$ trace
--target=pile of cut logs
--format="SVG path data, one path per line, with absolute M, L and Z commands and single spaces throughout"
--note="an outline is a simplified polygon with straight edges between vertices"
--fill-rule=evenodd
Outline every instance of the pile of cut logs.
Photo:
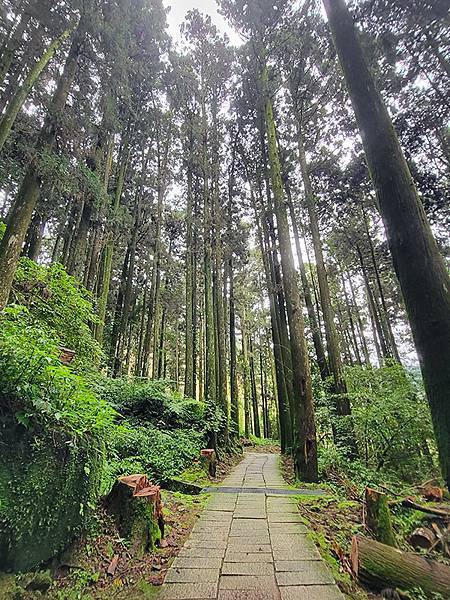
M 425 488 L 423 495 L 426 499 L 438 501 L 435 505 L 418 503 L 411 497 L 402 498 L 389 502 L 385 493 L 366 487 L 364 509 L 365 525 L 372 538 L 357 535 L 352 540 L 351 562 L 354 575 L 363 583 L 376 590 L 382 590 L 389 588 L 405 591 L 420 587 L 429 598 L 437 593 L 446 599 L 450 598 L 450 566 L 430 558 L 427 553 L 438 549 L 444 556 L 449 557 L 450 533 L 450 506 L 442 503 L 442 490 Z M 429 515 L 426 524 L 416 529 L 411 535 L 408 541 L 412 547 L 420 551 L 419 553 L 398 550 L 392 524 L 390 507 L 394 505 L 421 511 Z

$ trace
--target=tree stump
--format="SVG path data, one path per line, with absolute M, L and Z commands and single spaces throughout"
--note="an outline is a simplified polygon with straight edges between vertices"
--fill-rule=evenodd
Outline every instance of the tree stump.
M 374 590 L 381 590 L 387 588 L 396 588 L 406 591 L 421 587 L 427 597 L 431 597 L 433 593 L 440 593 L 444 598 L 448 598 L 450 587 L 450 567 L 444 564 L 423 557 L 415 553 L 403 552 L 395 548 L 361 536 L 354 536 L 352 543 L 351 557 L 352 569 L 357 578 Z
M 139 474 L 118 478 L 105 502 L 106 509 L 114 518 L 120 535 L 130 541 L 130 550 L 133 556 L 141 558 L 147 550 L 153 550 L 155 545 L 164 535 L 164 524 L 160 488 L 149 481 L 146 475 Z
M 202 449 L 200 459 L 202 465 L 211 477 L 214 478 L 216 474 L 217 462 L 217 457 L 214 449 Z
M 366 523 L 367 527 L 377 541 L 394 547 L 397 545 L 392 527 L 391 517 L 386 495 L 371 488 L 366 488 L 365 493 Z

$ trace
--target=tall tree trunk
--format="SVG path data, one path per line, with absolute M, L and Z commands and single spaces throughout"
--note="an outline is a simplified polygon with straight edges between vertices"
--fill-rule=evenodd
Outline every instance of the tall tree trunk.
M 41 214 L 36 210 L 31 221 L 30 226 L 27 233 L 23 250 L 23 254 L 32 260 L 36 260 L 38 258 L 42 245 L 43 237 L 47 220 L 48 219 Z
M 144 343 L 144 348 L 142 368 L 142 376 L 148 377 L 150 372 L 150 357 L 152 350 L 152 333 L 155 329 L 160 289 L 161 238 L 162 223 L 163 215 L 163 204 L 166 192 L 167 182 L 167 176 L 168 158 L 171 141 L 171 133 L 168 134 L 165 140 L 162 140 L 158 131 L 157 149 L 158 159 L 157 186 L 157 208 L 152 273 L 146 332 Z M 153 350 L 155 347 L 155 335 L 153 338 Z M 155 363 L 153 362 L 153 371 L 155 368 Z
M 358 331 L 359 336 L 362 348 L 363 348 L 364 360 L 366 365 L 370 366 L 371 362 L 366 338 L 364 333 L 364 329 L 359 308 L 357 302 L 351 275 L 347 274 L 347 279 L 349 283 L 353 305 L 355 312 Z
M 315 200 L 306 157 L 301 129 L 302 123 L 299 117 L 298 126 L 298 145 L 299 159 L 313 244 L 319 288 L 320 298 L 327 342 L 328 363 L 333 379 L 333 385 L 332 392 L 335 399 L 336 418 L 333 432 L 335 439 L 338 443 L 346 447 L 351 456 L 357 456 L 357 447 L 351 419 L 351 408 L 348 396 L 339 343 L 334 320 L 334 313 L 330 295 L 329 283 L 325 265 L 315 204 Z
M 239 436 L 239 427 L 240 423 L 239 416 L 239 403 L 238 390 L 237 367 L 236 329 L 236 315 L 235 302 L 234 283 L 233 258 L 231 253 L 229 260 L 229 327 L 230 349 L 230 397 L 231 401 L 230 412 L 230 419 L 236 435 Z
M 217 401 L 217 388 L 216 355 L 214 321 L 213 287 L 212 274 L 212 229 L 211 198 L 209 182 L 209 170 L 207 150 L 207 131 L 208 127 L 205 100 L 203 96 L 201 109 L 202 113 L 202 159 L 203 181 L 203 261 L 204 307 L 205 347 L 204 357 L 205 363 L 204 398 L 210 414 L 215 412 Z M 215 432 L 210 432 L 211 445 L 215 447 L 217 444 Z
M 261 400 L 262 405 L 263 427 L 263 437 L 267 439 L 271 436 L 269 436 L 269 431 L 268 420 L 269 422 L 268 412 L 267 393 L 265 375 L 263 356 L 263 350 L 262 341 L 261 339 L 259 350 L 259 360 L 260 378 Z
M 223 254 L 221 234 L 222 226 L 222 213 L 219 177 L 220 173 L 219 135 L 218 114 L 218 100 L 213 94 L 212 103 L 212 143 L 211 192 L 212 200 L 211 205 L 212 213 L 213 237 L 211 241 L 213 254 L 212 267 L 214 276 L 213 287 L 213 298 L 216 321 L 215 327 L 216 345 L 216 368 L 217 404 L 222 409 L 224 416 L 223 429 L 220 433 L 223 438 L 223 442 L 227 445 L 228 437 L 228 412 L 226 349 L 226 335 L 224 301 L 223 290 Z
M 85 198 L 78 227 L 72 242 L 73 248 L 71 252 L 72 259 L 68 267 L 68 272 L 73 275 L 81 279 L 86 266 L 88 251 L 88 237 L 91 224 L 91 219 L 93 212 L 93 206 L 90 198 Z
M 254 357 L 254 348 L 252 338 L 249 338 L 249 347 L 250 351 L 249 356 L 250 374 L 251 388 L 252 400 L 253 422 L 253 429 L 255 436 L 259 438 L 261 437 L 260 422 L 259 413 L 258 398 L 256 382 L 255 364 Z
M 371 177 L 376 191 L 396 274 L 400 283 L 419 359 L 436 435 L 441 466 L 445 480 L 450 485 L 450 351 L 450 278 L 428 222 L 389 115 L 365 60 L 352 18 L 343 0 L 323 0 L 336 47 L 361 133 Z
M 57 130 L 57 118 L 64 109 L 71 86 L 78 69 L 78 61 L 84 41 L 86 17 L 82 16 L 75 33 L 64 68 L 52 100 L 51 105 L 38 139 L 33 157 L 28 167 L 25 177 L 9 212 L 6 230 L 0 244 L 0 311 L 4 308 L 7 302 L 22 247 L 35 207 L 40 196 L 41 182 L 39 171 L 40 156 L 51 151 L 55 142 Z
M 321 335 L 311 295 L 311 292 L 307 276 L 300 243 L 300 239 L 298 227 L 291 196 L 289 185 L 286 184 L 286 189 L 291 219 L 294 235 L 297 256 L 305 301 L 307 309 L 310 326 L 319 370 L 322 380 L 324 380 L 330 375 L 323 345 Z
M 35 63 L 30 70 L 25 79 L 9 102 L 0 122 L 0 153 L 2 149 L 18 114 L 30 92 L 40 75 L 52 58 L 62 43 L 70 36 L 71 30 L 66 30 L 48 46 L 42 55 Z
M 271 257 L 269 237 L 265 221 L 264 219 L 262 228 L 252 188 L 251 190 L 252 202 L 254 209 L 260 250 L 263 261 L 266 283 L 266 287 L 268 291 L 269 299 L 274 362 L 280 432 L 281 450 L 283 454 L 292 448 L 292 425 L 290 415 L 289 393 L 287 386 L 287 376 L 285 372 L 285 363 L 283 355 L 279 321 L 277 310 L 277 300 L 275 292 L 275 286 L 273 262 Z
M 135 375 L 140 376 L 141 374 L 142 357 L 143 353 L 143 348 L 145 329 L 145 320 L 147 304 L 147 298 L 148 288 L 146 284 L 142 296 L 141 315 L 139 329 L 138 343 L 137 358 L 135 366 Z
M 110 361 L 113 373 L 117 371 L 118 366 L 115 358 L 118 356 L 120 340 L 120 328 L 122 320 L 123 304 L 127 279 L 127 275 L 129 271 L 129 263 L 130 259 L 129 250 L 129 244 L 128 244 L 122 267 L 121 276 L 115 306 L 113 323 L 110 341 L 109 351 Z
M 377 357 L 378 364 L 380 367 L 383 363 L 384 356 L 381 348 L 379 335 L 379 331 L 377 327 L 377 323 L 376 314 L 374 313 L 374 309 L 372 296 L 370 288 L 365 281 L 365 289 L 368 309 L 370 322 L 371 323 L 372 335 L 376 353 Z
M 383 359 L 390 358 L 391 356 L 385 336 L 379 315 L 379 307 L 372 289 L 367 270 L 361 250 L 358 244 L 356 244 L 356 248 L 361 266 L 362 272 L 364 278 L 370 312 L 376 332 L 374 339 L 378 338 L 378 343 L 382 358 L 379 361 L 381 365 Z
M 363 363 L 359 349 L 357 337 L 355 324 L 352 311 L 352 308 L 346 287 L 343 273 L 341 270 L 340 274 L 342 287 L 344 294 L 345 301 L 345 305 L 350 327 L 354 350 L 356 359 L 359 365 L 362 365 Z
M 288 443 L 286 449 L 291 452 L 294 447 L 294 423 L 295 403 L 291 349 L 286 312 L 285 292 L 283 286 L 280 263 L 278 255 L 279 243 L 277 239 L 271 189 L 269 169 L 267 162 L 265 142 L 265 123 L 264 114 L 262 114 L 261 132 L 262 134 L 261 147 L 264 169 L 264 177 L 267 200 L 267 206 L 264 206 L 260 180 L 258 176 L 258 196 L 262 214 L 262 220 L 265 242 L 268 254 L 268 259 L 272 284 L 275 291 L 275 311 L 278 328 L 286 391 L 286 403 L 285 407 L 287 427 L 286 431 Z
M 95 334 L 96 340 L 102 343 L 103 339 L 106 313 L 111 280 L 114 250 L 114 242 L 115 232 L 114 227 L 109 229 L 106 234 L 106 242 L 103 255 L 102 278 L 99 286 L 98 309 L 99 322 L 96 327 Z M 115 186 L 114 198 L 111 211 L 111 215 L 113 220 L 117 217 L 117 212 L 119 208 L 125 180 L 129 156 L 129 148 L 126 138 L 119 155 L 119 166 L 116 179 Z M 108 151 L 108 158 L 111 156 L 112 150 L 112 145 Z M 108 159 L 108 165 L 110 165 L 110 160 Z
M 363 205 L 361 207 L 365 231 L 368 242 L 377 286 L 380 297 L 381 307 L 379 307 L 380 319 L 385 339 L 389 347 L 389 352 L 397 362 L 401 362 L 391 324 L 386 302 L 379 269 L 372 240 L 369 229 L 368 218 Z
M 195 398 L 194 363 L 194 356 L 195 350 L 194 345 L 195 329 L 194 316 L 194 305 L 195 301 L 193 281 L 195 265 L 194 261 L 193 242 L 193 171 L 192 156 L 193 138 L 191 129 L 191 136 L 189 142 L 190 153 L 187 168 L 187 195 L 186 218 L 186 258 L 185 262 L 186 294 L 186 319 L 185 342 L 185 367 L 184 396 Z
M 277 220 L 283 281 L 289 326 L 293 376 L 294 406 L 293 422 L 294 426 L 294 462 L 297 476 L 306 481 L 316 481 L 318 476 L 317 465 L 317 447 L 310 370 L 304 334 L 304 326 L 301 299 L 297 283 L 290 238 L 289 226 L 284 198 L 272 105 L 269 91 L 267 66 L 264 65 L 261 79 L 267 137 L 268 141 L 268 151 L 275 210 Z
M 250 370 L 248 354 L 248 348 L 247 335 L 243 324 L 245 319 L 241 319 L 242 352 L 243 387 L 244 389 L 244 436 L 248 439 L 251 433 L 251 385 Z

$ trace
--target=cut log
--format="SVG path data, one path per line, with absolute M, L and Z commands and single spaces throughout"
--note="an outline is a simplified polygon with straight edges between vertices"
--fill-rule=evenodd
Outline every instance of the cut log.
M 147 550 L 151 550 L 164 534 L 164 524 L 160 488 L 151 484 L 146 475 L 137 474 L 132 476 L 122 477 L 117 480 L 105 501 L 105 507 L 115 520 L 119 533 L 122 537 L 130 541 L 130 550 L 133 556 L 141 558 Z
M 433 593 L 439 593 L 445 598 L 449 598 L 450 582 L 450 567 L 441 563 L 423 557 L 417 554 L 404 552 L 392 547 L 361 536 L 353 536 L 351 553 L 352 569 L 355 575 L 361 582 L 378 591 L 387 588 L 396 588 L 400 590 L 407 591 L 420 587 L 427 596 L 431 597 Z
M 409 542 L 413 548 L 429 549 L 433 547 L 437 541 L 437 537 L 433 530 L 425 527 L 420 527 L 415 529 L 409 538 Z
M 377 541 L 392 546 L 397 546 L 393 530 L 390 512 L 387 500 L 387 496 L 383 493 L 367 487 L 365 491 L 366 521 L 366 525 L 369 530 Z

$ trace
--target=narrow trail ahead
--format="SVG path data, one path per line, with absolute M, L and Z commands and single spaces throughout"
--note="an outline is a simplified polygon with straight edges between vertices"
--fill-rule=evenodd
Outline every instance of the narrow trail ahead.
M 168 572 L 157 600 L 198 600 L 207 599 L 232 600 L 343 600 L 343 596 L 334 583 L 333 578 L 314 545 L 306 538 L 307 529 L 300 522 L 294 499 L 288 496 L 277 495 L 275 489 L 287 488 L 278 466 L 278 456 L 271 454 L 248 453 L 241 462 L 220 485 L 229 487 L 267 489 L 271 488 L 271 492 L 262 492 L 214 493 L 177 558 Z

